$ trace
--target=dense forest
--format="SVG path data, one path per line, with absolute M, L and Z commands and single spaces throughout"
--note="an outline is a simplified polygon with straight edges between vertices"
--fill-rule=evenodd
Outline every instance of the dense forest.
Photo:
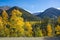
M 48 36 L 48 37 L 60 36 L 60 16 L 59 15 L 57 19 L 52 19 L 48 17 L 45 17 L 44 19 L 41 19 L 42 18 L 36 17 L 35 15 L 34 17 L 36 17 L 36 21 L 35 18 L 34 18 L 34 21 L 33 18 L 31 18 L 30 20 L 29 19 L 30 17 L 25 18 L 25 16 L 23 16 L 23 13 L 19 10 L 18 9 L 14 9 L 12 11 L 10 11 L 10 13 L 8 13 L 9 10 L 7 11 L 6 10 L 2 10 L 2 12 L 0 13 L 0 37 L 45 37 L 45 36 Z M 31 15 L 27 15 L 32 17 Z M 27 19 L 28 18 L 28 20 Z M 26 15 L 26 14 L 25 14 Z M 25 19 L 26 19 L 26 20 Z M 38 20 L 39 19 L 39 20 Z

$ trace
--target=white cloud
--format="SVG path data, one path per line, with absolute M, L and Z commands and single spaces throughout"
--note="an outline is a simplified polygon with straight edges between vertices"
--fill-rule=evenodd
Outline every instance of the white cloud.
M 60 11 L 60 8 L 56 8 L 59 9 Z

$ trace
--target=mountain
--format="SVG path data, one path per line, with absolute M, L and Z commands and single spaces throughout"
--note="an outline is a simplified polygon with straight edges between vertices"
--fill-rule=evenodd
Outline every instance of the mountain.
M 52 7 L 45 10 L 45 11 L 37 15 L 37 16 L 42 18 L 46 17 L 53 18 L 58 18 L 56 17 L 60 16 L 60 10 L 59 10 L 55 8 Z
M 34 15 L 33 15 L 27 11 L 19 7 L 15 6 L 7 10 L 8 15 L 10 15 L 13 10 L 16 9 L 20 11 L 21 13 L 22 11 L 22 17 L 23 17 L 25 21 L 36 21 L 40 20 L 40 18 Z
M 2 11 L 4 10 L 0 9 L 0 15 L 2 15 Z
M 7 10 L 11 7 L 7 6 L 0 6 L 0 9 L 5 10 Z
M 38 13 L 33 13 L 33 15 L 37 15 L 43 13 L 41 12 L 36 12 Z

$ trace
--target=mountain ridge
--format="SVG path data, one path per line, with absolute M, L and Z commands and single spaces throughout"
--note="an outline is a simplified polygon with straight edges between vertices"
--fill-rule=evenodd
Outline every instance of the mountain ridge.
M 7 6 L 0 6 L 0 9 L 5 10 L 7 10 L 11 7 Z
M 34 15 L 33 15 L 27 11 L 17 6 L 13 6 L 15 7 L 12 7 L 7 10 L 4 10 L 9 14 L 7 15 L 11 15 L 11 13 L 14 9 L 19 10 L 22 14 L 22 18 L 24 18 L 24 21 L 36 21 L 40 20 L 40 18 Z M 1 10 L 3 10 L 2 8 Z
M 46 17 L 53 18 L 58 18 L 56 17 L 60 16 L 60 10 L 59 10 L 55 8 L 52 7 L 45 10 L 45 11 L 37 15 L 37 16 L 42 18 Z

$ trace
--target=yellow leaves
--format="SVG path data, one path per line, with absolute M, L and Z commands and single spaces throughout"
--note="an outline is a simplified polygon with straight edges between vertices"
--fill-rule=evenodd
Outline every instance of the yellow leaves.
M 30 22 L 25 22 L 25 27 L 26 31 L 25 32 L 26 36 L 32 36 L 32 32 L 33 34 L 32 29 L 32 24 L 31 26 Z
M 19 19 L 20 21 L 24 21 L 25 20 L 21 17 L 18 17 L 20 18 L 16 18 Z M 17 19 L 17 21 L 18 21 L 18 20 Z
M 50 33 L 46 34 L 50 37 L 54 36 Z
M 24 25 L 23 18 L 19 17 L 13 17 L 12 15 L 11 19 L 10 19 L 12 23 L 18 26 L 23 26 Z
M 17 14 L 15 15 L 19 16 L 20 15 L 21 17 L 22 13 L 18 10 L 17 9 Z
M 2 17 L 0 17 L 0 23 L 4 23 L 2 21 Z
M 4 28 L 3 25 L 2 17 L 0 17 L 0 29 L 3 29 Z
M 38 30 L 38 36 L 42 36 L 41 37 L 43 36 L 42 30 Z
M 1 25 L 0 23 L 0 30 L 3 29 L 4 29 L 3 24 Z
M 39 33 L 41 35 L 39 36 L 43 36 L 42 30 L 41 29 Z
M 8 17 L 8 15 L 6 11 L 4 10 L 3 9 L 2 16 L 7 17 Z
M 2 30 L 2 35 L 4 34 L 4 35 L 9 37 L 9 36 L 14 36 L 15 38 L 16 36 L 27 36 L 30 37 L 36 35 L 37 37 L 42 37 L 44 32 L 46 36 L 46 30 L 47 30 L 47 34 L 48 36 L 54 36 L 52 35 L 52 27 L 51 24 L 49 24 L 46 26 L 47 27 L 46 30 L 43 28 L 44 27 L 45 23 L 43 23 L 43 21 L 26 21 L 24 22 L 24 19 L 21 17 L 22 15 L 22 13 L 19 10 L 16 9 L 12 10 L 11 16 L 10 17 L 8 15 L 5 10 L 2 12 L 2 17 L 0 17 L 0 32 Z M 55 27 L 55 31 L 57 31 L 56 34 L 60 34 L 60 26 L 58 24 L 57 27 Z M 60 22 L 60 19 L 58 18 L 58 22 Z M 9 17 L 9 20 L 8 17 Z M 41 25 L 41 28 L 40 28 Z M 37 23 L 37 24 L 36 23 Z M 42 23 L 42 24 L 41 23 Z M 36 24 L 36 25 L 35 24 Z M 43 26 L 42 26 L 43 25 Z M 44 29 L 44 30 L 43 29 Z
M 52 29 L 50 24 L 47 25 L 47 30 L 48 32 L 52 32 Z
M 22 19 L 21 17 L 16 19 L 17 21 L 16 20 L 16 25 L 21 27 L 25 25 L 24 24 L 23 18 Z
M 25 20 L 21 17 L 13 16 L 12 15 L 10 20 L 19 21 L 17 20 L 23 21 Z
M 4 28 L 6 29 L 4 30 L 7 35 L 11 33 L 10 32 L 8 28 Z
M 23 21 L 19 21 L 15 24 L 22 27 L 23 25 L 24 27 L 24 22 Z
M 4 10 L 3 9 L 2 16 L 5 21 L 8 19 L 8 15 L 6 11 Z
M 60 32 L 56 32 L 56 34 L 60 34 Z
M 0 20 L 2 20 L 2 17 L 0 15 Z
M 21 17 L 19 17 L 23 14 L 18 10 L 15 9 L 12 11 L 12 15 L 10 19 L 10 25 L 11 23 L 10 27 L 13 28 L 15 28 L 15 32 L 16 31 L 19 33 L 16 35 L 20 36 L 24 34 L 24 27 L 23 29 L 24 23 L 24 19 Z
M 12 23 L 18 26 L 23 26 L 24 25 L 23 18 L 17 18 L 19 17 L 16 18 L 12 17 L 11 20 L 11 22 L 14 22 Z
M 42 37 L 43 35 L 42 31 L 38 26 L 35 30 L 35 35 L 38 37 Z
M 14 9 L 12 12 L 12 16 L 13 15 L 21 16 L 23 14 L 18 10 Z
M 27 26 L 31 27 L 31 24 L 28 22 L 26 22 L 26 26 L 29 27 Z
M 29 37 L 32 37 L 32 33 L 28 32 L 27 33 L 26 31 L 25 36 Z
M 51 24 L 48 24 L 47 27 L 47 35 L 51 37 L 52 35 L 52 31 Z
M 16 10 L 15 8 L 12 12 L 12 15 L 16 15 Z
M 55 27 L 56 34 L 60 34 L 60 26 L 58 24 L 57 27 Z
M 58 24 L 56 28 L 55 26 L 55 30 L 57 31 L 60 31 L 60 26 Z
M 17 15 L 22 15 L 22 13 L 18 10 L 14 9 L 12 12 L 12 15 L 10 20 L 12 21 L 10 22 L 14 22 L 12 23 L 16 25 L 14 26 L 20 26 L 20 27 L 24 25 L 24 24 L 23 20 L 24 22 L 23 18 L 22 18 L 19 16 Z
M 25 22 L 25 25 L 28 30 L 32 30 L 32 26 L 29 22 Z
M 20 33 L 21 32 L 24 32 L 24 29 L 23 28 L 19 28 Z

